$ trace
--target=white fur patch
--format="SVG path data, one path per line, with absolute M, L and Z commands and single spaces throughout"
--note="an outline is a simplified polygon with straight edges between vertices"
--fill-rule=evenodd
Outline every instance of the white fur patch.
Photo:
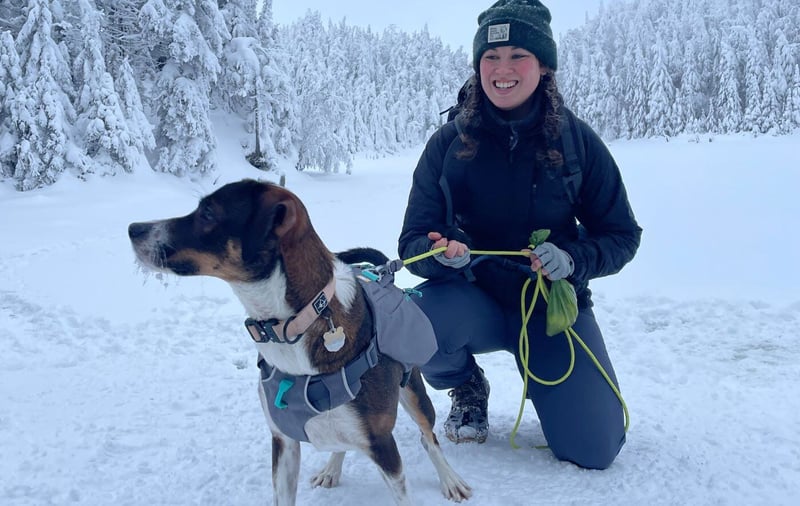
M 353 302 L 357 293 L 357 286 L 351 267 L 337 259 L 334 263 L 334 276 L 336 279 L 336 284 L 335 295 L 346 311 L 350 310 Z
M 319 450 L 328 451 L 366 450 L 370 445 L 362 427 L 363 422 L 358 416 L 351 404 L 347 403 L 332 410 L 323 413 L 311 419 L 306 423 L 305 430 L 310 442 Z
M 286 301 L 287 283 L 285 274 L 278 263 L 272 273 L 265 279 L 253 282 L 230 282 L 231 287 L 250 317 L 259 320 L 267 320 L 273 318 L 284 321 L 295 314 Z
M 160 272 L 172 272 L 160 265 L 162 258 L 160 258 L 162 245 L 169 245 L 169 236 L 165 221 L 154 221 L 152 225 L 145 240 L 141 241 L 135 241 L 133 245 L 136 256 L 139 263 L 144 269 Z

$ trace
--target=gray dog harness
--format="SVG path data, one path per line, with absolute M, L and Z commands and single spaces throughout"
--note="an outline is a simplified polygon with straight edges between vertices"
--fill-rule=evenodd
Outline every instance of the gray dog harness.
M 343 368 L 334 373 L 310 376 L 306 375 L 298 376 L 289 375 L 270 365 L 259 354 L 258 365 L 260 369 L 261 383 L 264 389 L 271 418 L 283 433 L 295 440 L 309 442 L 308 436 L 305 431 L 305 424 L 311 418 L 353 400 L 361 388 L 361 378 L 365 372 L 375 366 L 378 361 L 377 342 L 373 339 L 367 349 L 360 354 Z
M 339 371 L 327 374 L 295 376 L 284 373 L 268 363 L 259 355 L 258 364 L 271 418 L 282 432 L 295 440 L 308 442 L 305 425 L 309 419 L 353 400 L 361 389 L 361 376 L 378 363 L 380 353 L 404 364 L 405 373 L 402 385 L 406 382 L 413 367 L 425 364 L 438 349 L 432 325 L 420 308 L 411 300 L 406 292 L 394 285 L 394 273 L 403 265 L 399 260 L 378 268 L 354 266 L 353 271 L 364 294 L 373 317 L 373 337 L 368 347 Z M 293 345 L 300 337 L 293 338 L 275 321 L 259 322 L 249 319 L 244 323 L 256 342 L 272 341 Z M 324 303 L 311 304 L 316 314 L 330 320 L 325 311 L 332 294 L 328 294 Z M 322 292 L 315 300 L 326 297 Z

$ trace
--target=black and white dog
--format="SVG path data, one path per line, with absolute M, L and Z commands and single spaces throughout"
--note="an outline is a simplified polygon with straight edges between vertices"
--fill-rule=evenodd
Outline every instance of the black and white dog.
M 248 329 L 256 343 L 260 364 L 259 396 L 272 434 L 272 466 L 274 505 L 294 505 L 297 491 L 301 440 L 310 441 L 316 448 L 333 452 L 326 466 L 311 479 L 314 486 L 331 487 L 338 485 L 346 450 L 361 450 L 376 463 L 398 505 L 411 505 L 401 459 L 393 434 L 399 402 L 420 427 L 422 443 L 437 471 L 444 496 L 457 502 L 470 498 L 471 489 L 448 464 L 433 431 L 435 413 L 418 370 L 413 369 L 403 388 L 404 366 L 392 359 L 373 350 L 373 321 L 363 294 L 349 264 L 360 261 L 383 262 L 387 257 L 374 250 L 354 250 L 335 255 L 329 251 L 315 232 L 304 205 L 296 195 L 275 184 L 246 180 L 225 185 L 201 200 L 197 209 L 184 217 L 130 224 L 128 233 L 138 259 L 145 267 L 182 276 L 200 275 L 213 276 L 228 282 L 248 313 Z M 312 412 L 305 423 L 279 422 L 275 416 L 295 401 L 288 401 L 290 391 L 311 392 L 294 386 L 297 377 L 307 381 L 342 377 L 330 392 L 361 384 L 356 394 L 339 405 L 331 401 L 327 410 L 312 402 L 303 406 Z M 355 383 L 350 376 L 358 363 L 369 364 L 358 370 Z M 285 379 L 272 383 L 276 391 L 269 390 L 276 373 Z

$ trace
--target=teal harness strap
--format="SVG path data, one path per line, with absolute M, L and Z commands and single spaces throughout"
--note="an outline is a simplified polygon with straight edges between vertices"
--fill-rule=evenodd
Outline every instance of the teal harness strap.
M 289 405 L 284 401 L 284 397 L 287 393 L 294 385 L 294 381 L 290 379 L 282 379 L 279 384 L 278 391 L 275 398 L 274 405 L 279 409 L 286 409 Z

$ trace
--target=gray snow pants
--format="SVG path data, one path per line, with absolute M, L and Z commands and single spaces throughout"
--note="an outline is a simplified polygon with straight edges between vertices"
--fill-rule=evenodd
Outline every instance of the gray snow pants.
M 453 388 L 467 381 L 476 366 L 474 355 L 504 350 L 514 354 L 520 373 L 519 338 L 522 318 L 520 307 L 502 307 L 482 290 L 461 276 L 445 280 L 427 281 L 418 286 L 423 297 L 412 297 L 428 316 L 435 330 L 439 350 L 421 370 L 427 382 L 435 389 Z M 545 386 L 529 379 L 527 396 L 533 403 L 549 448 L 557 458 L 585 468 L 604 469 L 611 465 L 625 441 L 624 416 L 620 401 L 584 350 L 576 341 L 574 370 L 565 382 L 555 386 Z M 539 378 L 553 380 L 562 377 L 569 367 L 570 353 L 566 337 L 562 334 L 550 337 L 545 334 L 545 315 L 534 313 L 528 325 L 530 349 L 528 369 Z M 573 328 L 595 355 L 616 385 L 617 380 L 592 310 L 588 308 L 580 310 Z

